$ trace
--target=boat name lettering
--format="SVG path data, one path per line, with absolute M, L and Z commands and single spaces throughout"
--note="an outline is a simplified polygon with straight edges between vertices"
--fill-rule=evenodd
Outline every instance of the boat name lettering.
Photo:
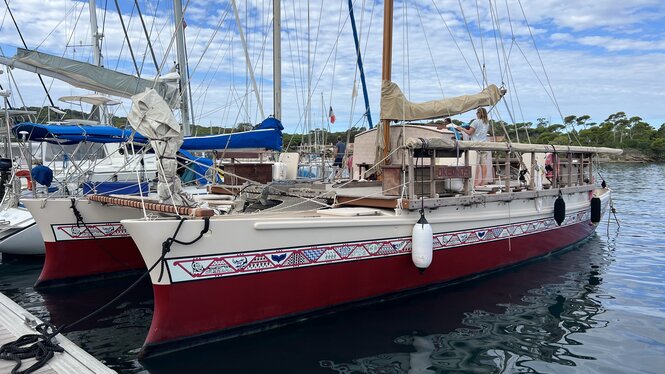
M 437 179 L 463 178 L 471 178 L 471 166 L 456 166 L 434 165 L 434 178 Z

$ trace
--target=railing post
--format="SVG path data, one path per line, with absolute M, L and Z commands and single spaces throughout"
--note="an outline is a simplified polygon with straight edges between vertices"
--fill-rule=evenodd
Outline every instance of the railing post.
M 471 185 L 470 181 L 472 177 L 472 175 L 467 178 L 464 178 L 464 192 L 466 196 L 471 195 Z M 470 159 L 469 152 L 468 150 L 464 150 L 464 166 L 468 168 L 470 165 Z
M 536 165 L 535 152 L 531 152 L 531 157 L 530 170 L 529 172 L 531 177 L 529 183 L 529 189 L 531 190 L 535 189 L 535 174 L 536 172 L 535 167 Z
M 415 193 L 414 172 L 415 174 L 414 161 L 414 150 L 409 148 L 408 153 L 408 168 L 407 172 L 408 184 L 408 193 L 409 199 L 416 199 L 417 197 Z
M 505 168 L 505 192 L 510 192 L 510 186 L 511 182 L 510 173 L 510 159 L 511 155 L 510 151 L 506 151 Z
M 437 151 L 429 151 L 433 153 L 432 154 L 430 158 L 430 166 L 429 170 L 430 184 L 430 194 L 429 194 L 432 198 L 436 197 L 436 181 L 434 177 L 435 168 L 436 152 Z

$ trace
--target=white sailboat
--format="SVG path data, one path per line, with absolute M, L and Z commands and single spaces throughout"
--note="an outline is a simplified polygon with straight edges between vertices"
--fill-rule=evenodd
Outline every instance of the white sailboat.
M 140 210 L 126 207 L 106 207 L 92 202 L 89 194 L 67 197 L 41 197 L 23 198 L 22 201 L 35 218 L 43 239 L 46 244 L 46 260 L 36 286 L 43 287 L 93 279 L 113 277 L 146 268 L 138 251 L 120 223 L 122 218 L 139 218 L 152 208 L 162 211 L 173 210 L 173 206 L 161 203 L 159 198 L 145 194 L 134 200 L 135 204 L 148 207 Z M 196 137 L 187 137 L 182 145 L 183 134 L 179 134 L 180 145 L 170 150 L 174 152 L 182 146 L 181 150 L 197 150 L 209 143 L 211 149 L 221 148 L 225 149 L 259 147 L 270 149 L 281 149 L 281 123 L 274 118 L 268 118 L 254 130 L 250 132 Z M 116 92 L 125 96 L 141 92 L 147 88 L 146 81 L 140 78 L 119 76 L 115 72 L 99 71 L 94 67 L 83 67 L 77 62 L 63 62 L 57 66 L 63 76 L 71 72 L 66 66 L 76 66 L 75 70 L 81 74 L 81 81 L 90 83 L 90 76 L 104 76 L 103 84 L 97 80 L 96 89 L 105 92 Z M 170 86 L 156 82 L 156 88 L 147 92 L 158 92 L 160 97 L 167 99 L 161 112 L 168 115 L 155 118 L 163 124 L 172 119 L 175 127 L 181 126 L 172 117 L 171 108 L 180 105 L 183 129 L 187 132 L 189 125 L 186 95 L 184 91 L 170 92 Z M 181 162 L 181 156 L 174 154 L 168 158 L 160 158 L 159 167 L 170 172 L 169 176 L 162 180 L 181 187 L 175 170 L 181 166 L 175 161 Z M 179 1 L 175 0 L 176 38 L 178 58 L 185 73 L 185 49 L 181 47 L 183 27 Z M 154 138 L 148 128 L 139 133 Z M 226 198 L 222 197 L 217 204 L 230 203 Z M 115 198 L 107 195 L 96 197 L 102 200 Z M 161 152 L 160 145 L 153 147 L 159 156 Z M 188 87 L 184 80 L 179 87 Z M 212 200 L 205 200 L 206 204 L 212 204 Z M 129 85 L 119 84 L 129 80 Z M 146 117 L 154 118 L 150 112 Z M 197 175 L 203 179 L 206 175 Z

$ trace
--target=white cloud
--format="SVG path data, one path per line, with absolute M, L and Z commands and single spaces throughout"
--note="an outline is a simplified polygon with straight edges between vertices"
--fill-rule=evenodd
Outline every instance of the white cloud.
M 641 116 L 656 126 L 665 121 L 665 113 L 653 102 L 663 101 L 664 80 L 653 78 L 664 76 L 662 38 L 647 38 L 649 34 L 659 35 L 655 20 L 664 6 L 658 1 L 641 0 L 633 2 L 610 0 L 599 2 L 546 0 L 534 2 L 522 1 L 531 29 L 527 28 L 517 0 L 510 0 L 491 9 L 485 1 L 476 12 L 475 4 L 464 2 L 464 19 L 456 0 L 437 0 L 438 13 L 430 0 L 409 1 L 406 11 L 399 2 L 395 8 L 393 67 L 392 77 L 412 101 L 421 101 L 478 91 L 481 78 L 479 63 L 485 62 L 489 81 L 510 86 L 509 103 L 517 120 L 550 117 L 556 120 L 558 113 L 542 86 L 549 88 L 531 41 L 530 30 L 537 38 L 543 60 L 563 114 L 589 114 L 598 122 L 617 110 Z M 194 72 L 192 84 L 195 117 L 199 123 L 231 125 L 238 121 L 260 122 L 254 95 L 246 78 L 245 60 L 231 8 L 227 1 L 217 1 L 214 6 L 193 1 L 186 16 L 190 67 Z M 318 127 L 331 99 L 338 120 L 332 129 L 339 130 L 358 123 L 364 110 L 361 91 L 352 116 L 350 110 L 356 59 L 345 2 L 325 2 L 321 15 L 321 3 L 310 3 L 310 38 L 312 89 L 312 127 Z M 30 47 L 41 43 L 40 50 L 91 61 L 86 2 L 21 0 L 10 3 Z M 288 132 L 302 131 L 307 89 L 307 2 L 282 0 L 282 28 L 283 120 Z M 241 17 L 266 114 L 272 113 L 272 41 L 269 2 L 239 2 Z M 363 15 L 362 1 L 355 1 L 355 16 L 362 33 L 362 45 L 373 119 L 378 120 L 381 72 L 383 4 L 366 1 Z M 169 7 L 156 10 L 142 0 L 145 23 L 153 30 L 151 40 L 159 61 L 171 68 L 175 59 L 174 47 L 167 53 L 173 29 Z M 115 8 L 106 13 L 104 49 L 107 67 L 134 73 Z M 137 59 L 144 60 L 143 74 L 152 75 L 155 71 L 140 22 L 127 12 L 124 16 Z M 23 95 L 29 105 L 42 105 L 44 95 L 34 74 L 15 72 Z M 17 45 L 16 34 L 6 16 L 0 34 L 1 46 Z M 53 96 L 69 95 L 78 90 L 57 82 L 53 86 Z M 73 39 L 76 51 L 65 46 L 79 13 L 80 17 Z M 622 35 L 601 33 L 609 26 L 621 30 Z M 512 79 L 505 75 L 505 59 L 509 56 Z M 494 41 L 497 22 L 503 39 Z M 470 27 L 473 45 L 469 39 L 465 21 Z M 501 118 L 508 119 L 505 108 L 501 107 Z M 73 9 L 62 23 L 67 9 Z M 451 28 L 452 38 L 442 20 Z M 629 51 L 631 56 L 616 54 Z M 124 0 L 128 10 L 132 3 Z M 521 110 L 517 106 L 518 94 Z

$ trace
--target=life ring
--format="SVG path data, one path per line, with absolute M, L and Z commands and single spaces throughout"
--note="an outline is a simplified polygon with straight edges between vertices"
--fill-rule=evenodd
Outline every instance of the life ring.
M 28 190 L 32 190 L 32 181 L 30 173 L 30 171 L 28 170 L 22 169 L 24 170 L 17 170 L 15 173 L 16 177 L 21 178 L 26 178 L 27 182 L 27 186 Z

